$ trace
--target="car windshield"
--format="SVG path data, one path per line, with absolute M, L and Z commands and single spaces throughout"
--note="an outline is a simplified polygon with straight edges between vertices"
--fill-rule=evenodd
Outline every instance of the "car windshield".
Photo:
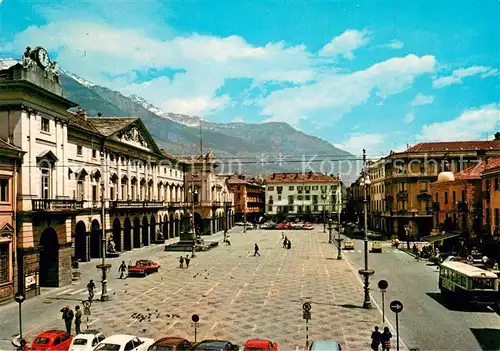
M 119 351 L 120 349 L 120 345 L 116 344 L 103 343 L 103 344 L 98 345 L 95 349 L 95 351 Z
M 73 345 L 87 345 L 87 339 L 79 338 L 75 339 L 74 338 Z
M 474 278 L 473 281 L 473 289 L 479 289 L 477 290 L 488 289 L 493 289 L 494 287 L 494 279 L 482 278 Z
M 50 343 L 50 339 L 45 337 L 40 337 L 36 339 L 35 344 L 48 345 Z

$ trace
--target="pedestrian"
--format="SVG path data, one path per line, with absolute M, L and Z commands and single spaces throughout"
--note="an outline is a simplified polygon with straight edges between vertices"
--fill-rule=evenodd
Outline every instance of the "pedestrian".
M 125 272 L 127 271 L 127 265 L 126 267 L 125 261 L 122 261 L 121 265 L 119 267 L 120 276 L 119 279 L 123 279 L 124 277 Z
M 185 260 L 186 264 L 186 268 L 189 268 L 190 259 L 188 254 L 187 256 L 186 254 Z
M 288 243 L 288 239 L 286 235 L 283 242 L 283 248 L 286 248 Z
M 184 258 L 182 255 L 179 260 L 180 265 L 178 266 L 181 268 L 183 268 L 184 262 Z
M 88 292 L 89 296 L 89 301 L 92 302 L 94 297 L 94 294 L 95 284 L 92 279 L 91 279 L 87 285 Z
M 65 306 L 64 308 L 60 310 L 62 313 L 62 318 L 64 321 L 67 333 L 71 335 L 72 321 L 74 317 L 73 311 L 71 310 L 69 306 Z
M 287 241 L 287 249 L 291 249 L 291 242 L 288 238 Z
M 379 351 L 379 345 L 380 347 L 382 334 L 379 330 L 378 326 L 376 326 L 375 325 L 374 330 L 371 335 L 372 342 L 371 343 L 371 349 L 375 351 Z
M 255 243 L 254 248 L 254 255 L 252 256 L 257 256 L 255 255 L 261 256 L 259 252 L 259 248 L 257 244 L 258 243 Z
M 416 261 L 420 261 L 420 251 L 417 249 L 415 253 L 415 257 Z
M 384 327 L 384 330 L 381 336 L 382 351 L 389 351 L 391 348 L 392 347 L 391 342 L 392 335 L 388 327 Z
M 498 262 L 495 262 L 493 266 L 493 270 L 499 270 L 499 266 Z
M 285 236 L 284 232 L 282 232 L 281 235 L 282 240 L 283 240 Z
M 82 313 L 79 306 L 77 306 L 79 305 L 75 306 L 75 320 L 74 325 L 75 323 L 75 329 L 76 335 L 81 334 L 81 323 Z

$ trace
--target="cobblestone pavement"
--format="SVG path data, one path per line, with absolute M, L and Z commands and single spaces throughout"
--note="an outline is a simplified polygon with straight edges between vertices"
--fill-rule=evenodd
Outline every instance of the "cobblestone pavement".
M 288 250 L 282 248 L 281 231 L 253 231 L 231 234 L 231 246 L 224 245 L 207 252 L 197 253 L 188 270 L 177 267 L 180 253 L 157 251 L 152 255 L 162 266 L 159 273 L 143 278 L 132 278 L 110 281 L 111 301 L 103 303 L 97 301 L 93 304 L 89 324 L 107 334 L 124 333 L 157 338 L 164 336 L 181 336 L 192 340 L 195 334 L 190 317 L 195 313 L 201 316 L 197 339 L 214 338 L 227 339 L 241 345 L 249 338 L 268 338 L 278 342 L 282 350 L 293 350 L 304 347 L 306 338 L 305 322 L 302 318 L 302 303 L 310 300 L 312 305 L 312 318 L 309 322 L 309 339 L 331 339 L 339 341 L 346 350 L 369 350 L 370 334 L 373 326 L 380 324 L 381 317 L 377 309 L 367 310 L 360 308 L 363 298 L 362 287 L 346 261 L 337 261 L 335 247 L 328 243 L 328 236 L 319 229 L 312 231 L 286 231 L 292 242 L 292 248 Z M 56 293 L 57 307 L 67 304 L 74 304 L 86 294 L 81 287 L 69 288 Z M 64 328 L 58 309 L 43 316 L 47 324 L 35 326 L 28 332 L 28 339 L 43 329 Z M 253 257 L 253 243 L 259 244 L 261 256 Z M 149 251 L 143 250 L 145 257 Z

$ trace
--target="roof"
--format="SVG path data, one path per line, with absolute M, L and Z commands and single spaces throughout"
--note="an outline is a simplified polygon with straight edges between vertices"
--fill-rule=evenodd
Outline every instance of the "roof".
M 335 341 L 329 340 L 314 340 L 311 345 L 311 349 L 310 350 L 332 351 L 336 350 L 340 350 L 339 343 Z
M 165 337 L 158 340 L 156 340 L 154 345 L 163 346 L 175 346 L 181 343 L 185 340 L 187 340 L 185 338 L 177 337 Z
M 485 161 L 481 161 L 475 165 L 465 169 L 463 171 L 459 172 L 455 175 L 455 179 L 458 180 L 476 179 L 480 179 L 481 175 L 485 168 Z M 500 160 L 500 158 L 497 159 Z M 490 162 L 489 159 L 488 162 Z
M 44 336 L 53 336 L 61 334 L 65 334 L 66 332 L 67 331 L 60 330 L 56 330 L 52 329 L 54 330 L 48 330 L 38 334 L 37 337 Z
M 70 113 L 67 120 L 68 126 L 73 128 L 78 129 L 95 134 L 102 136 L 102 135 L 94 126 L 89 120 L 87 117 L 87 120 L 86 120 L 80 116 L 73 112 L 70 112 Z
M 500 150 L 500 140 L 495 140 L 491 141 L 461 141 L 439 142 L 426 142 L 417 144 L 400 153 L 409 153 L 432 152 L 439 152 L 462 151 L 491 150 L 494 149 Z
M 90 117 L 87 119 L 99 133 L 105 136 L 110 136 L 119 131 L 125 128 L 140 119 L 137 117 Z
M 268 176 L 267 180 L 267 184 L 294 183 L 325 183 L 338 182 L 338 178 L 329 176 L 321 173 L 311 172 L 306 173 L 274 173 Z
M 116 334 L 111 336 L 110 336 L 103 340 L 102 343 L 120 343 L 124 341 L 125 340 L 130 340 L 136 338 L 136 336 L 124 334 Z
M 461 262 L 453 261 L 444 262 L 440 265 L 443 267 L 452 269 L 456 270 L 473 277 L 498 278 L 496 274 L 492 273 L 491 271 L 487 271 L 473 265 Z
M 498 158 L 487 159 L 487 162 L 485 162 L 485 166 L 483 172 L 485 172 L 499 168 L 500 168 L 500 157 Z
M 17 152 L 22 152 L 24 151 L 20 148 L 8 142 L 1 138 L 0 139 L 0 149 L 12 151 Z

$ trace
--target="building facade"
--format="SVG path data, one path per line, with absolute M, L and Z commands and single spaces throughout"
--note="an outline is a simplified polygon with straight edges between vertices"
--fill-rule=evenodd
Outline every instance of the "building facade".
M 386 204 L 385 197 L 385 160 L 383 157 L 382 159 L 368 163 L 367 167 L 368 167 L 371 183 L 368 194 L 369 198 L 368 206 L 369 210 L 369 225 L 373 230 L 386 232 L 387 228 L 387 222 L 382 216 L 385 211 Z
M 251 180 L 247 180 L 244 175 L 236 175 L 228 178 L 228 185 L 231 191 L 234 195 L 234 201 L 235 221 L 243 221 L 256 222 L 264 215 L 265 205 L 265 191 L 263 185 Z
M 16 238 L 16 218 L 17 208 L 16 208 L 18 173 L 21 160 L 24 154 L 21 149 L 13 145 L 7 140 L 0 139 L 0 303 L 7 301 L 11 301 L 17 290 L 17 280 L 16 247 L 17 243 Z
M 265 197 L 266 209 L 266 216 L 278 220 L 282 220 L 287 218 L 322 221 L 332 213 L 338 213 L 341 209 L 341 204 L 337 204 L 337 193 L 340 185 L 339 178 L 319 173 L 307 172 L 309 173 L 274 173 L 268 176 L 266 183 Z

